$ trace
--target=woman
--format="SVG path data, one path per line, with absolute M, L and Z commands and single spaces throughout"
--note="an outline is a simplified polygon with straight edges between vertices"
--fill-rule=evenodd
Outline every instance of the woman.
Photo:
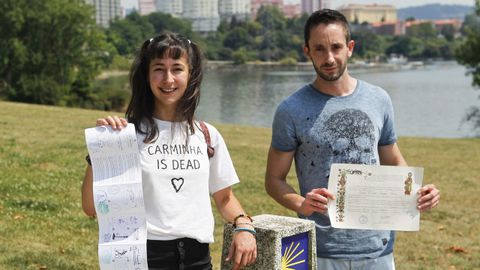
M 132 65 L 130 73 L 130 82 L 132 94 L 126 114 L 128 122 L 135 124 L 141 158 L 143 186 L 148 231 L 147 254 L 149 269 L 212 269 L 208 243 L 213 242 L 214 220 L 210 203 L 211 194 L 219 211 L 226 221 L 231 222 L 236 226 L 231 248 L 226 260 L 232 260 L 234 270 L 253 263 L 257 256 L 255 234 L 251 218 L 245 213 L 232 191 L 231 186 L 239 181 L 223 138 L 213 126 L 205 123 L 209 136 L 204 134 L 199 122 L 194 120 L 194 114 L 199 102 L 200 88 L 203 73 L 202 54 L 198 46 L 184 37 L 174 33 L 166 33 L 144 42 Z M 82 189 L 82 203 L 85 213 L 90 216 L 95 216 L 93 194 L 92 167 L 88 166 Z M 96 126 L 108 125 L 118 130 L 127 125 L 127 120 L 114 116 L 96 120 Z M 215 152 L 213 156 L 209 157 L 206 146 L 209 139 Z

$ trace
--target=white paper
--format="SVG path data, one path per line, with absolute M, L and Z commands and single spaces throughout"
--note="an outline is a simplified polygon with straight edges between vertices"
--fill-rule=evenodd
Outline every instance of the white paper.
M 85 134 L 88 151 L 92 162 L 93 176 L 93 191 L 95 207 L 99 226 L 99 244 L 98 248 L 100 269 L 105 270 L 123 269 L 128 270 L 147 270 L 146 241 L 147 236 L 146 225 L 146 219 L 143 196 L 141 168 L 139 152 L 134 125 L 130 124 L 121 131 L 115 131 L 106 126 L 86 129 Z
M 423 168 L 415 167 L 381 166 L 345 164 L 332 164 L 329 179 L 328 189 L 336 196 L 336 200 L 330 200 L 328 204 L 328 213 L 332 226 L 336 228 L 414 231 L 419 231 L 420 213 L 416 207 L 418 197 L 416 193 L 422 186 L 423 176 Z

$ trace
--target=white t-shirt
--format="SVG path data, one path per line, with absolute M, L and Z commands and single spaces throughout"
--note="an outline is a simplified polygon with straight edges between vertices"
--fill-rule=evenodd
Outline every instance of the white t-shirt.
M 147 219 L 148 239 L 157 240 L 169 240 L 186 237 L 195 239 L 203 243 L 213 243 L 214 220 L 211 207 L 210 195 L 220 190 L 239 182 L 236 172 L 224 141 L 218 130 L 211 125 L 206 123 L 211 137 L 211 143 L 215 150 L 215 154 L 210 160 L 207 153 L 207 146 L 203 133 L 196 127 L 194 135 L 189 136 L 187 145 L 185 137 L 185 129 L 178 127 L 187 123 L 175 123 L 154 119 L 159 129 L 158 139 L 153 143 L 147 144 L 143 143 L 144 135 L 137 135 L 140 149 L 142 169 L 143 189 Z

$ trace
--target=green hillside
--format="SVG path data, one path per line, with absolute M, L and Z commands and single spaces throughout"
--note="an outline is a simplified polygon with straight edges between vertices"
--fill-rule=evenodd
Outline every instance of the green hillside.
M 95 219 L 86 218 L 81 209 L 80 188 L 86 164 L 84 158 L 86 152 L 83 130 L 94 125 L 96 118 L 106 116 L 107 112 L 4 102 L 0 102 L 0 208 L 0 269 L 98 269 L 97 253 L 97 224 Z M 421 232 L 399 233 L 395 251 L 397 270 L 423 269 L 480 269 L 480 225 L 480 208 L 478 197 L 480 190 L 479 174 L 480 139 L 435 139 L 401 138 L 399 144 L 411 166 L 425 166 L 426 182 L 434 182 L 442 192 L 442 200 L 437 210 L 421 215 Z M 270 129 L 222 125 L 216 125 L 225 138 L 238 173 L 242 182 L 234 188 L 237 196 L 251 216 L 265 213 L 294 216 L 293 212 L 283 209 L 267 196 L 263 184 L 265 165 L 270 136 Z M 216 243 L 211 246 L 216 270 L 219 265 L 223 223 L 216 212 Z M 292 183 L 296 182 L 293 172 L 288 180 Z

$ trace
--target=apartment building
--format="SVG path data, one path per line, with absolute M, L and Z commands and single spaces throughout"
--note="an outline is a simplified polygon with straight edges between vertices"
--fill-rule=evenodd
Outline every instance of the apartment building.
M 310 14 L 317 10 L 327 8 L 331 8 L 331 1 L 329 0 L 301 0 L 301 12 L 304 13 Z
M 347 19 L 350 23 L 356 23 L 360 24 L 365 22 L 370 23 L 393 21 L 397 21 L 397 11 L 395 6 L 391 5 L 369 4 L 350 4 L 342 6 L 338 9 Z
M 156 10 L 159 12 L 170 14 L 175 17 L 181 17 L 183 12 L 183 0 L 155 0 Z
M 283 12 L 285 16 L 285 17 L 290 18 L 301 15 L 301 5 L 299 4 L 285 4 L 283 7 Z
M 139 12 L 140 15 L 147 15 L 151 13 L 156 12 L 157 8 L 156 10 L 155 0 L 138 0 L 138 4 Z
M 280 9 L 278 10 L 283 10 L 283 6 L 284 6 L 283 0 L 251 0 L 251 16 L 252 18 L 256 18 L 256 15 L 261 6 L 267 5 L 276 6 Z
M 103 27 L 109 27 L 110 22 L 116 18 L 122 18 L 122 10 L 120 0 L 85 0 L 85 3 L 92 5 L 95 9 L 95 19 L 97 24 Z
M 220 18 L 218 10 L 218 0 L 183 0 L 183 18 L 190 19 L 192 22 L 192 30 L 196 32 L 208 32 L 215 31 L 220 23 Z
M 230 21 L 234 16 L 238 20 L 245 20 L 250 17 L 251 7 L 251 0 L 219 0 L 218 7 L 219 11 L 219 15 L 222 20 L 226 20 Z

